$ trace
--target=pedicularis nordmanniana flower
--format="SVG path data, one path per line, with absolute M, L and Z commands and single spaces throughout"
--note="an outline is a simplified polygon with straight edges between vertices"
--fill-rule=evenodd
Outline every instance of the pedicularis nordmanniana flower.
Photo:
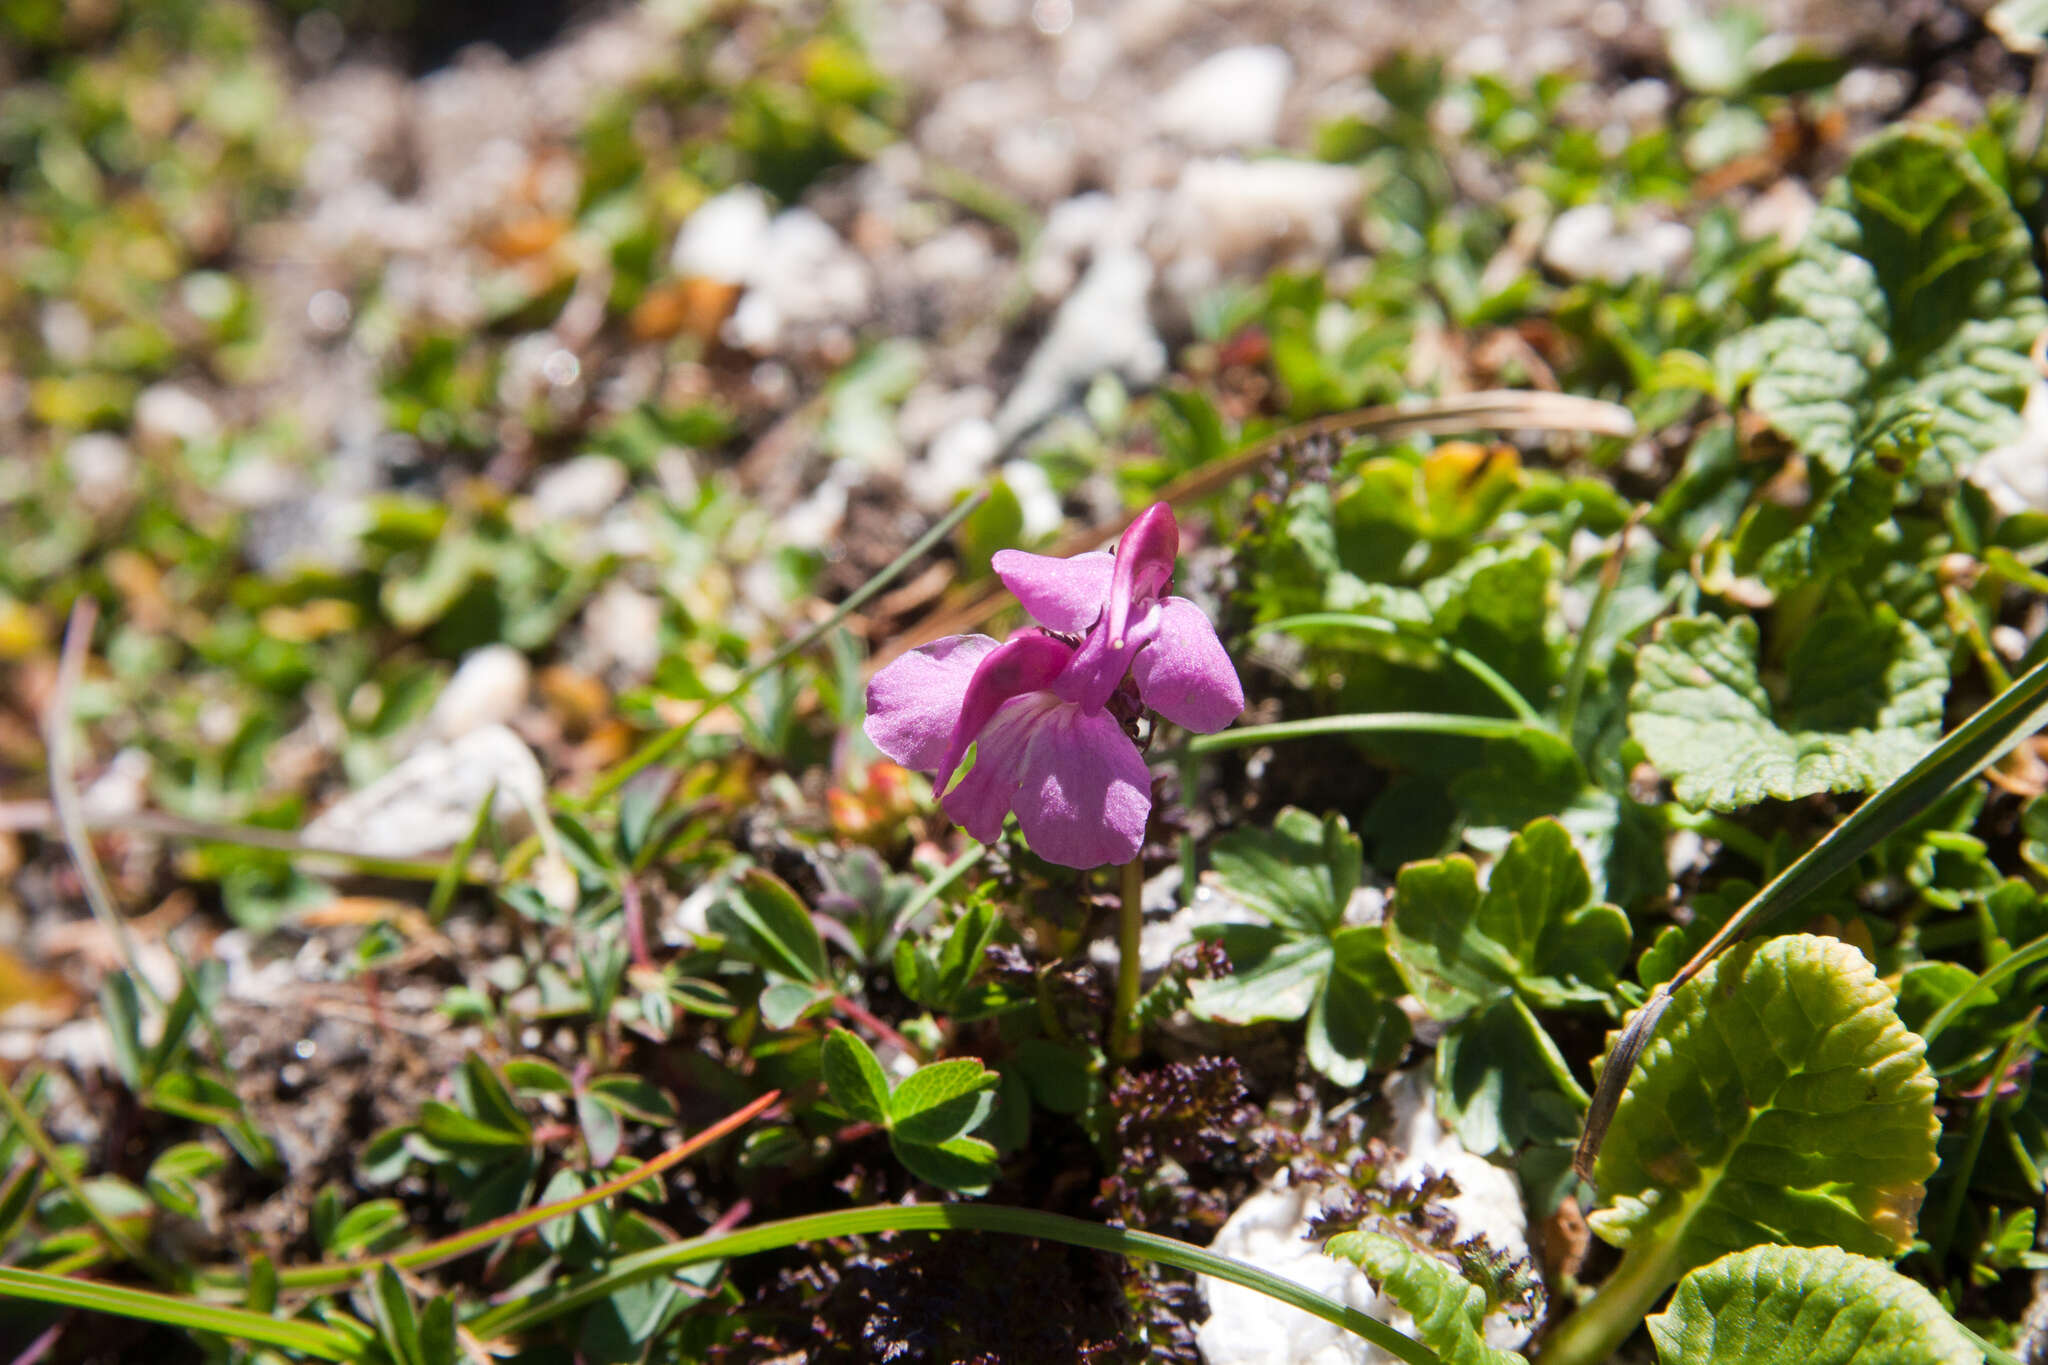
M 933 772 L 946 814 L 985 843 L 998 837 L 1005 815 L 1014 811 L 1033 850 L 1050 861 L 1082 869 L 1127 862 L 1138 854 L 1150 809 L 1150 774 L 1129 729 L 1145 708 L 1186 729 L 1207 733 L 1225 728 L 1244 709 L 1241 682 L 1211 623 L 1193 601 L 1169 595 L 1178 547 L 1178 527 L 1163 501 L 1140 515 L 1120 537 L 1114 553 L 1096 552 L 1065 559 L 1004 550 L 991 561 L 1002 581 L 1042 627 L 1022 630 L 1003 643 L 979 634 L 948 637 L 909 652 L 880 671 L 868 685 L 866 734 L 886 756 L 907 767 Z M 972 744 L 975 765 L 949 792 L 946 788 Z

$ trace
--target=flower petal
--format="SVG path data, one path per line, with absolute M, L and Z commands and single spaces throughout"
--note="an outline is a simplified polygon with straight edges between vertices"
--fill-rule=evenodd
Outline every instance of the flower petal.
M 982 659 L 998 647 L 998 641 L 980 634 L 946 637 L 903 654 L 876 674 L 867 687 L 865 733 L 883 754 L 907 768 L 936 771 L 944 755 L 971 679 Z
M 1014 810 L 1033 851 L 1049 861 L 1081 869 L 1126 862 L 1138 855 L 1150 810 L 1150 773 L 1139 751 L 1114 719 L 1103 713 L 1092 714 L 1043 692 L 1010 700 L 980 734 L 974 768 L 942 800 L 946 813 L 985 843 L 999 835 L 1004 814 Z
M 1111 649 L 1123 650 L 1135 614 L 1140 614 L 1170 585 L 1178 551 L 1178 528 L 1169 504 L 1162 500 L 1138 515 L 1119 537 L 1115 555 L 1115 570 L 1110 588 L 1106 621 Z
M 1208 733 L 1223 729 L 1244 710 L 1242 686 L 1229 657 L 1208 618 L 1197 604 L 1179 596 L 1162 600 L 1154 638 L 1136 653 L 1130 670 L 1144 704 L 1169 720 L 1195 732 Z
M 1074 655 L 1073 647 L 1056 637 L 1035 629 L 1022 631 L 982 658 L 965 690 L 946 750 L 938 765 L 936 781 L 942 790 L 983 728 L 1004 704 L 1018 696 L 1046 689 L 1057 680 Z
M 1091 552 L 1069 558 L 1043 556 L 1015 550 L 1001 550 L 992 557 L 991 564 L 1005 585 L 1035 619 L 1050 629 L 1071 633 L 1086 631 L 1097 621 L 1108 598 L 1115 560 L 1107 551 Z

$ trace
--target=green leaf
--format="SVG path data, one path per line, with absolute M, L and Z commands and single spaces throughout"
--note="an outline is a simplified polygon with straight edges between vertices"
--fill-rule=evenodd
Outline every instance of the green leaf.
M 1410 864 L 1401 870 L 1387 929 L 1390 951 L 1408 985 L 1435 1017 L 1456 1018 L 1513 992 L 1538 1008 L 1606 1003 L 1628 950 L 1631 930 L 1626 915 L 1614 906 L 1593 902 L 1592 881 L 1569 834 L 1556 820 L 1545 818 L 1532 823 L 1514 837 L 1494 868 L 1485 892 L 1479 891 L 1476 865 L 1462 855 Z
M 831 977 L 823 943 L 804 903 L 783 880 L 761 869 L 750 869 L 740 877 L 732 893 L 711 908 L 709 917 L 712 927 L 732 940 L 735 950 L 755 964 L 802 983 L 819 986 L 830 985 Z
M 758 999 L 762 1019 L 772 1029 L 783 1030 L 791 1028 L 808 1013 L 832 998 L 830 989 L 795 981 L 778 979 L 770 981 L 762 991 Z
M 1921 124 L 1882 134 L 1862 147 L 1827 193 L 1793 262 L 1779 276 L 1775 295 L 1783 313 L 1731 342 L 1735 367 L 1756 374 L 1749 400 L 1806 453 L 1839 474 L 1847 468 L 1860 440 L 1907 409 L 1932 413 L 1928 479 L 1952 478 L 2019 430 L 2016 411 L 2032 378 L 2026 350 L 2048 320 L 2025 224 L 1956 137 Z
M 1444 1365 L 1524 1365 L 1521 1354 L 1486 1346 L 1482 1326 L 1489 1306 L 1484 1290 L 1462 1278 L 1456 1267 L 1387 1234 L 1363 1230 L 1339 1233 L 1325 1244 L 1326 1255 L 1356 1263 L 1390 1301 L 1414 1320 L 1413 1335 L 1436 1352 Z
M 1638 654 L 1638 675 L 1629 697 L 1629 730 L 1687 806 L 1729 810 L 1770 798 L 1790 800 L 1829 791 L 1864 791 L 1879 787 L 1906 772 L 1938 738 L 1949 678 L 1946 659 L 1919 629 L 1882 608 L 1868 617 L 1835 612 L 1811 624 L 1790 654 L 1783 702 L 1774 703 L 1757 671 L 1757 626 L 1752 619 L 1672 618 Z
M 833 1101 L 854 1118 L 886 1128 L 890 1125 L 890 1087 L 885 1073 L 868 1045 L 849 1030 L 837 1029 L 826 1036 L 821 1049 L 821 1071 Z
M 1239 900 L 1279 926 L 1301 933 L 1330 932 L 1337 927 L 1362 871 L 1362 841 L 1351 833 L 1343 816 L 1334 813 L 1322 820 L 1291 806 L 1279 812 L 1270 831 L 1240 830 L 1218 839 L 1211 858 L 1222 885 Z
M 1403 991 L 1401 980 L 1388 954 L 1384 929 L 1376 925 L 1342 929 L 1333 939 L 1334 956 L 1330 972 L 1309 1013 L 1306 1040 L 1309 1064 L 1339 1086 L 1359 1086 L 1369 1070 L 1388 1070 L 1399 1062 L 1412 1034 L 1407 1016 L 1393 1002 Z
M 1848 572 L 1864 559 L 1879 528 L 1891 521 L 1899 484 L 1926 445 L 1930 419 L 1918 410 L 1900 415 L 1863 445 L 1842 478 L 1823 496 L 1806 524 L 1767 551 L 1759 566 L 1759 574 L 1772 589 L 1783 592 L 1808 582 Z
M 574 1086 L 569 1076 L 553 1063 L 538 1057 L 521 1057 L 508 1060 L 503 1067 L 504 1078 L 516 1089 L 536 1093 L 573 1093 Z
M 410 1295 L 395 1270 L 387 1263 L 378 1266 L 368 1286 L 373 1315 L 382 1343 L 398 1365 L 427 1365 L 422 1349 L 418 1322 Z
M 937 1147 L 968 1132 L 985 1118 L 994 1098 L 990 1093 L 1000 1081 L 1000 1074 L 985 1068 L 977 1058 L 956 1058 L 924 1066 L 900 1083 L 889 1100 L 891 1130 L 904 1142 Z
M 594 1078 L 587 1088 L 593 1098 L 627 1117 L 654 1124 L 674 1122 L 676 1116 L 675 1106 L 666 1093 L 653 1083 L 637 1076 L 621 1074 L 611 1074 Z
M 422 1102 L 418 1128 L 429 1140 L 452 1150 L 526 1148 L 529 1144 L 529 1134 L 494 1125 L 474 1118 L 440 1101 L 429 1100 Z
M 158 1203 L 187 1218 L 197 1218 L 200 1214 L 198 1194 L 194 1184 L 221 1170 L 226 1164 L 218 1152 L 198 1142 L 185 1142 L 167 1149 L 153 1161 L 145 1177 L 145 1187 Z
M 1831 1247 L 1761 1246 L 1727 1256 L 1684 1277 L 1665 1312 L 1646 1321 L 1662 1365 L 1981 1365 L 1982 1353 L 1927 1288 L 1879 1261 Z
M 892 1139 L 892 1147 L 899 1159 L 915 1176 L 941 1188 L 967 1194 L 983 1194 L 1001 1170 L 995 1148 L 979 1138 L 958 1137 L 937 1145 L 925 1145 Z
M 1617 1111 L 1595 1170 L 1595 1183 L 1611 1204 L 1590 1219 L 1603 1240 L 1665 1260 L 1676 1273 L 1760 1242 L 1839 1246 L 1860 1253 L 1895 1257 L 1910 1244 L 1926 1178 L 1936 1167 L 1935 1081 L 1924 1060 L 1922 1042 L 1898 1020 L 1891 994 L 1859 951 L 1835 939 L 1793 935 L 1734 946 L 1678 990 Z
M 623 1124 L 618 1112 L 586 1092 L 575 1097 L 575 1112 L 592 1167 L 601 1168 L 609 1164 L 618 1153 L 623 1141 Z
M 1276 927 L 1257 925 L 1226 925 L 1211 928 L 1201 935 L 1221 941 L 1233 967 L 1232 974 L 1226 978 L 1193 982 L 1188 1008 L 1198 1018 L 1231 1025 L 1289 1021 L 1303 1017 L 1318 997 L 1335 958 L 1331 941 L 1321 936 L 1295 937 Z
M 1437 1109 L 1467 1149 L 1482 1155 L 1504 1150 L 1511 1152 L 1527 1144 L 1567 1144 L 1577 1132 L 1588 1101 L 1557 1046 L 1523 1001 L 1511 996 L 1495 1002 L 1448 1030 L 1436 1050 Z

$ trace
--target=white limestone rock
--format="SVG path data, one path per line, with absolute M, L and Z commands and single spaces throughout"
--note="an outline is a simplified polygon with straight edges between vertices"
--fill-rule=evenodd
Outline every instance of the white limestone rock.
M 1152 262 L 1137 250 L 1117 249 L 1099 252 L 1077 289 L 1061 306 L 1049 330 L 997 414 L 994 425 L 1000 440 L 1006 447 L 1074 399 L 1101 373 L 1114 373 L 1128 385 L 1142 387 L 1156 382 L 1164 372 L 1168 356 L 1149 316 L 1149 297 L 1154 277 Z
M 747 284 L 766 244 L 770 223 L 769 203 L 764 191 L 750 184 L 741 184 L 703 203 L 686 219 L 671 252 L 671 267 L 677 275 L 733 284 Z
M 1573 280 L 1599 280 L 1619 286 L 1644 275 L 1669 280 L 1689 261 L 1694 243 L 1691 230 L 1685 224 L 1645 217 L 1624 223 L 1609 205 L 1596 203 L 1570 208 L 1557 216 L 1546 234 L 1540 257 L 1547 267 Z
M 2015 439 L 1985 454 L 1970 471 L 1968 478 L 1989 494 L 1995 507 L 2005 516 L 2028 510 L 2048 512 L 2048 381 L 2038 380 L 2032 385 L 2021 413 L 2022 429 Z
M 1285 51 L 1273 45 L 1232 47 L 1215 53 L 1194 66 L 1159 97 L 1154 111 L 1159 128 L 1196 148 L 1211 151 L 1273 145 L 1278 132 L 1282 107 L 1294 77 L 1293 64 Z
M 306 843 L 380 857 L 416 857 L 445 850 L 459 843 L 472 828 L 478 808 L 494 790 L 493 815 L 502 821 L 542 809 L 547 785 L 537 758 L 517 735 L 502 725 L 489 725 L 449 742 L 426 743 L 382 777 L 332 805 L 303 830 Z
M 1389 1077 L 1383 1091 L 1395 1114 L 1388 1144 L 1404 1153 L 1391 1174 L 1405 1180 L 1428 1170 L 1452 1175 L 1460 1193 L 1443 1201 L 1454 1217 L 1456 1240 L 1482 1234 L 1495 1249 L 1516 1257 L 1528 1255 L 1527 1218 L 1513 1174 L 1465 1150 L 1436 1120 L 1433 1084 L 1421 1069 L 1412 1069 Z M 1368 1278 L 1351 1264 L 1324 1255 L 1306 1235 L 1310 1219 L 1325 1203 L 1320 1187 L 1290 1185 L 1284 1172 L 1234 1210 L 1210 1246 L 1213 1251 L 1258 1266 L 1407 1331 L 1413 1323 L 1374 1290 Z M 1202 1277 L 1197 1282 L 1212 1312 L 1198 1331 L 1197 1343 L 1207 1365 L 1390 1365 L 1394 1358 L 1363 1339 L 1249 1289 Z M 1527 1326 L 1496 1314 L 1485 1322 L 1485 1337 L 1489 1345 L 1511 1349 L 1527 1339 Z
M 527 658 L 513 647 L 501 643 L 482 647 L 468 653 L 435 701 L 426 723 L 426 733 L 436 739 L 448 742 L 489 726 L 501 726 L 514 719 L 527 703 L 532 673 Z

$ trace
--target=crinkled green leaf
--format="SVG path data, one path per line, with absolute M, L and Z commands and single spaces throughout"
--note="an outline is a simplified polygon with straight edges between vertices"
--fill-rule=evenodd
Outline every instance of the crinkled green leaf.
M 1956 137 L 1918 123 L 1880 135 L 1865 145 L 1827 192 L 1795 259 L 1778 278 L 1775 295 L 1783 313 L 1733 341 L 1742 368 L 1756 374 L 1749 401 L 1808 454 L 1840 474 L 1866 434 L 1911 408 L 1932 413 L 1931 444 L 1922 477 L 1953 477 L 2017 431 L 2016 411 L 2032 378 L 2026 351 L 2048 318 L 2025 224 Z
M 1910 1244 L 1927 1177 L 1935 1169 L 1935 1086 L 1920 1039 L 1900 1022 L 1891 995 L 1862 953 L 1834 939 L 1795 935 L 1737 944 L 1676 992 L 1616 1113 L 1595 1169 L 1595 1182 L 1610 1205 L 1592 1216 L 1594 1231 L 1616 1246 L 1665 1246 L 1674 1273 L 1760 1242 L 1839 1246 L 1861 1253 L 1895 1257 Z
M 1662 1365 L 1979 1365 L 1984 1356 L 1927 1288 L 1882 1262 L 1831 1247 L 1761 1246 L 1726 1256 L 1689 1274 L 1680 1283 L 1666 1311 L 1646 1321 Z
M 1220 881 L 1232 895 L 1279 926 L 1302 933 L 1329 932 L 1336 927 L 1359 880 L 1362 866 L 1362 841 L 1351 833 L 1343 816 L 1334 813 L 1322 819 L 1291 806 L 1278 813 L 1271 830 L 1236 830 L 1217 841 L 1211 856 Z
M 1560 822 L 1547 818 L 1533 822 L 1509 843 L 1481 894 L 1475 865 L 1462 855 L 1412 864 L 1402 869 L 1388 929 L 1391 954 L 1414 992 L 1437 1017 L 1457 1017 L 1513 992 L 1539 1008 L 1606 1002 L 1631 941 L 1628 919 L 1617 907 L 1593 902 L 1592 883 L 1576 847 Z
M 1890 523 L 1899 485 L 1925 446 L 1930 423 L 1926 414 L 1917 410 L 1901 415 L 1861 448 L 1842 477 L 1823 495 L 1806 524 L 1765 553 L 1757 571 L 1769 587 L 1781 592 L 1807 582 L 1851 571 L 1864 560 L 1880 527 Z
M 849 1030 L 836 1029 L 825 1038 L 821 1048 L 821 1072 L 833 1101 L 854 1118 L 883 1127 L 890 1123 L 890 1088 L 886 1074 L 869 1046 Z
M 1482 1335 L 1487 1306 L 1485 1291 L 1461 1277 L 1456 1267 L 1385 1233 L 1361 1230 L 1337 1234 L 1324 1245 L 1325 1254 L 1357 1264 L 1391 1302 L 1413 1319 L 1413 1336 L 1437 1352 L 1444 1365 L 1522 1365 L 1523 1355 L 1487 1346 Z
M 1949 678 L 1946 659 L 1919 629 L 1882 607 L 1868 617 L 1834 612 L 1809 625 L 1790 655 L 1783 699 L 1775 704 L 1758 673 L 1756 624 L 1751 618 L 1684 617 L 1671 619 L 1638 654 L 1637 679 L 1629 694 L 1629 730 L 1685 805 L 1730 810 L 1769 798 L 1794 799 L 1824 792 L 1872 790 L 1905 772 L 1938 739 Z

